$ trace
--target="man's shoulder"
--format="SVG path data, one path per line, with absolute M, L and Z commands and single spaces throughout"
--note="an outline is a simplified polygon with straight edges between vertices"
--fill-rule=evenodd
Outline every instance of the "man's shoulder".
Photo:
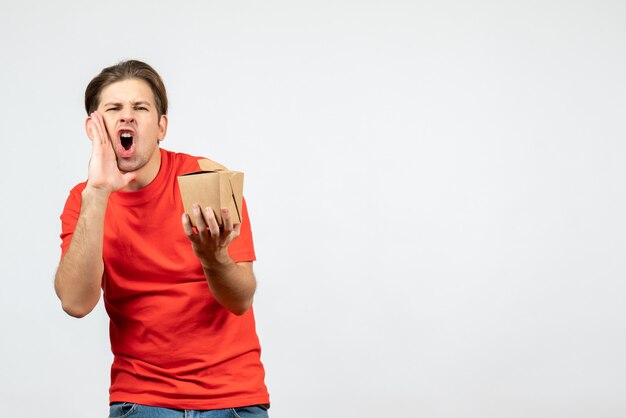
M 80 195 L 85 188 L 87 184 L 87 181 L 84 181 L 77 184 L 71 189 L 69 194 L 72 195 Z
M 70 189 L 64 208 L 64 213 L 71 210 L 78 212 L 80 209 L 82 199 L 81 196 L 83 190 L 85 189 L 87 183 L 88 182 L 84 181 L 77 184 L 72 188 Z
M 166 157 L 169 162 L 174 166 L 178 167 L 183 166 L 193 166 L 198 167 L 198 160 L 203 159 L 200 157 L 194 156 L 186 153 L 178 152 L 162 149 L 163 157 Z
M 202 156 L 196 156 L 185 153 L 171 151 L 162 149 L 163 153 L 168 157 L 166 157 L 178 173 L 184 173 L 196 171 L 202 170 L 197 161 L 203 160 L 209 158 Z

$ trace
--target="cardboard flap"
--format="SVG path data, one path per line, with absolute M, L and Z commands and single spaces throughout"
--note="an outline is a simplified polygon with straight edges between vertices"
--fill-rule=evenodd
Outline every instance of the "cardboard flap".
M 235 208 L 237 211 L 237 217 L 241 223 L 242 217 L 242 206 L 243 184 L 243 173 L 239 172 L 232 172 L 232 173 L 229 179 L 232 193 L 232 197 L 235 204 Z
M 214 172 L 221 171 L 227 171 L 226 167 L 216 162 L 209 159 L 202 159 L 197 161 L 202 171 Z

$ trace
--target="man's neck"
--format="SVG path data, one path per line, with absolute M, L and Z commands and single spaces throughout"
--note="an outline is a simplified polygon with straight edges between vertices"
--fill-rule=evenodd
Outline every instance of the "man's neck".
M 161 152 L 159 147 L 155 151 L 148 162 L 141 168 L 137 172 L 137 177 L 132 181 L 125 187 L 122 189 L 125 191 L 136 191 L 141 189 L 145 187 L 151 183 L 157 176 L 160 170 L 161 164 Z

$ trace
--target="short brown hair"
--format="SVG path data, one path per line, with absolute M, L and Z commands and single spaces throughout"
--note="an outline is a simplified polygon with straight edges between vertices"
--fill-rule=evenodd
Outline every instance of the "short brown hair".
M 89 83 L 85 91 L 85 108 L 88 115 L 94 112 L 98 107 L 100 100 L 100 94 L 102 90 L 109 85 L 122 80 L 135 78 L 145 81 L 150 87 L 153 93 L 159 117 L 163 115 L 167 114 L 168 104 L 166 90 L 163 81 L 157 72 L 149 65 L 143 62 L 136 60 L 126 60 L 112 66 L 105 68 L 94 78 Z

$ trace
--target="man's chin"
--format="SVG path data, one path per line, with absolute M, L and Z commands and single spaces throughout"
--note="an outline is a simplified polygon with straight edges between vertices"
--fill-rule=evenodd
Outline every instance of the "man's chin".
M 138 170 L 144 165 L 140 163 L 142 162 L 137 161 L 133 158 L 129 159 L 121 158 L 117 158 L 117 165 L 120 172 L 124 173 L 124 174 L 133 172 Z

